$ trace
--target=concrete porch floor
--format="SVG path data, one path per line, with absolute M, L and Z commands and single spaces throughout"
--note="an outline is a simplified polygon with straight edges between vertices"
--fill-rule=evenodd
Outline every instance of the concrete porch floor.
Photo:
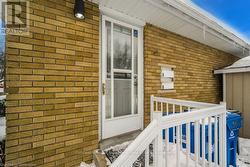
M 138 131 L 135 131 L 127 133 L 117 136 L 110 138 L 100 141 L 99 146 L 100 149 L 103 150 L 104 150 L 112 146 L 118 145 L 128 141 L 132 141 L 133 140 L 143 131 L 139 130 L 136 130 Z

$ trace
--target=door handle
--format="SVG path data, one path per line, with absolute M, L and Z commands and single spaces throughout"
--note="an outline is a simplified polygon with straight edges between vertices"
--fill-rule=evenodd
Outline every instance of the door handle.
M 105 83 L 102 83 L 102 94 L 105 95 L 106 86 Z

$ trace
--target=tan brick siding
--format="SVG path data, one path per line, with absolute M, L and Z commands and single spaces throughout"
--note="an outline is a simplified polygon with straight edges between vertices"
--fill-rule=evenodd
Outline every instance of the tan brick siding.
M 151 25 L 147 24 L 144 29 L 144 85 L 144 96 L 145 100 L 144 107 L 145 125 L 149 124 L 150 114 L 150 95 L 173 98 L 206 102 L 217 103 L 222 100 L 222 78 L 213 74 L 213 69 L 218 69 L 234 62 L 237 58 L 231 55 L 191 40 Z M 168 93 L 159 92 L 161 87 L 160 82 L 160 76 L 161 68 L 158 63 L 176 66 L 175 71 L 175 84 L 174 84 L 176 92 Z
M 98 6 L 89 2 L 85 3 L 86 16 L 85 20 L 77 20 L 73 15 L 74 0 L 30 0 L 30 36 L 7 36 L 7 80 L 6 84 L 8 93 L 7 100 L 7 123 L 6 164 L 16 166 L 19 164 L 25 164 L 28 166 L 78 166 L 81 161 L 88 161 L 92 159 L 92 151 L 98 147 L 98 93 L 99 63 L 99 11 Z

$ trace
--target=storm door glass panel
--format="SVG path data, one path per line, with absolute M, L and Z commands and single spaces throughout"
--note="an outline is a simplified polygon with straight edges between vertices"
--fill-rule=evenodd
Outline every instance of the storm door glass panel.
M 138 112 L 138 30 L 133 30 L 133 44 L 134 50 L 133 48 L 134 53 L 133 58 L 134 60 L 133 65 L 134 67 L 133 66 L 134 76 L 134 101 L 133 99 L 134 107 L 134 114 L 137 114 Z
M 114 23 L 113 38 L 114 39 L 113 46 L 113 60 L 114 82 L 114 117 L 118 117 L 122 116 L 131 115 L 132 113 L 132 105 L 131 101 L 132 93 L 132 43 L 132 29 L 122 26 L 115 24 Z
M 116 73 L 115 71 L 114 76 L 114 117 L 118 117 L 122 116 L 129 115 L 132 113 L 131 110 L 131 73 Z
M 106 94 L 105 101 L 106 105 L 106 119 L 112 118 L 111 117 L 111 85 L 111 23 L 107 21 L 105 22 L 106 26 L 105 25 L 106 29 L 106 50 L 107 55 L 106 64 L 107 71 L 106 72 L 106 86 L 105 90 Z
M 132 31 L 130 28 L 128 28 L 115 24 L 114 25 L 114 69 L 122 69 L 131 70 L 132 66 L 132 41 L 131 37 Z

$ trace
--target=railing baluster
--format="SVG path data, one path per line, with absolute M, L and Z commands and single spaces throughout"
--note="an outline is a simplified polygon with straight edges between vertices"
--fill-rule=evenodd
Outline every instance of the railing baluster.
M 151 94 L 150 101 L 150 120 L 153 121 L 154 117 L 153 119 L 154 107 L 155 107 L 154 102 L 155 104 L 154 100 L 154 96 L 152 95 Z
M 162 131 L 161 129 L 157 129 L 159 130 L 157 137 L 154 141 L 154 150 L 153 165 L 155 167 L 161 167 L 163 164 L 163 146 Z
M 158 139 L 157 137 L 158 145 L 158 158 L 157 156 L 158 160 L 158 164 L 157 162 L 158 166 L 156 167 L 160 167 L 163 166 L 163 161 L 164 163 L 163 158 L 164 160 L 163 153 L 163 141 L 162 134 L 162 130 L 160 130 L 158 134 Z
M 217 167 L 218 163 L 218 119 L 217 114 L 214 119 L 215 119 L 214 124 L 214 143 L 215 147 L 214 152 L 214 157 L 215 167 Z
M 169 114 L 169 103 L 166 103 L 167 107 L 166 105 L 167 109 L 166 107 L 167 113 L 167 117 Z
M 222 137 L 223 139 L 222 132 L 222 117 L 223 116 L 219 115 L 219 132 L 220 130 L 219 135 L 219 165 L 222 166 L 223 164 L 223 155 L 222 157 L 223 153 L 223 144 L 221 143 L 223 143 L 222 139 L 223 141 Z
M 212 122 L 211 117 L 209 117 L 208 120 L 208 157 L 209 167 L 211 167 L 212 163 L 212 156 L 213 152 L 212 147 L 212 125 L 211 120 Z
M 202 167 L 205 167 L 206 155 L 206 132 L 205 123 L 205 119 L 202 119 L 202 147 L 201 145 L 202 151 Z
M 190 152 L 190 135 L 191 137 L 190 128 L 190 123 L 187 123 L 186 126 L 187 126 L 186 131 L 186 159 L 187 163 L 186 161 L 186 166 L 189 167 Z
M 165 129 L 165 142 L 166 146 L 165 149 L 166 147 L 165 154 L 166 152 L 165 157 L 165 167 L 168 167 L 168 159 L 169 145 L 169 128 Z M 166 114 L 168 117 L 169 113 L 169 105 L 170 104 L 166 103 Z
M 165 151 L 166 155 L 165 153 L 165 166 L 168 167 L 168 160 L 169 146 L 169 129 L 167 129 L 169 128 L 165 129 L 165 145 L 166 143 Z
M 158 148 L 159 148 L 158 145 L 158 138 L 156 138 L 155 140 L 154 138 L 153 147 L 153 167 L 158 167 L 158 151 L 159 153 Z
M 176 144 L 177 142 L 176 147 L 176 153 L 177 151 L 176 156 L 176 166 L 179 167 L 180 167 L 180 125 L 179 125 L 175 128 L 177 128 L 176 133 Z
M 173 104 L 173 114 L 175 114 L 175 104 Z
M 163 102 L 160 102 L 160 107 L 161 117 L 163 117 Z
M 186 126 L 186 159 L 187 163 L 186 161 L 186 167 L 189 167 L 189 162 L 191 150 L 190 152 L 190 138 L 191 134 L 190 127 L 190 123 L 187 123 Z M 188 112 L 190 112 L 190 107 L 188 107 Z
M 175 138 L 176 135 L 175 134 L 175 127 L 173 127 L 173 143 L 177 142 L 175 140 L 176 136 Z M 173 104 L 173 107 L 172 114 L 175 114 L 175 104 Z
M 180 144 L 181 142 L 182 143 L 182 125 L 181 123 L 180 134 Z M 184 107 L 180 106 L 180 113 L 182 113 L 183 108 Z M 182 148 L 182 144 L 181 145 L 181 149 Z
M 221 114 L 221 117 L 222 121 L 221 119 L 222 125 L 221 130 L 222 136 L 222 140 L 221 138 L 222 144 L 221 142 L 222 146 L 222 166 L 226 166 L 227 165 L 227 161 L 226 148 L 226 113 L 222 113 L 224 114 Z M 225 107 L 225 112 L 226 110 L 226 105 Z
M 149 153 L 150 155 L 149 150 L 149 146 L 148 146 L 145 151 L 145 167 L 149 167 Z
M 194 135 L 195 139 L 195 146 L 194 144 L 195 150 L 195 167 L 198 167 L 199 163 L 199 142 L 200 144 L 199 138 L 200 134 L 199 131 L 200 127 L 199 126 L 199 121 L 196 121 L 195 124 L 195 131 Z
M 187 125 L 186 134 L 186 143 L 187 155 L 186 160 L 187 158 L 187 165 L 185 166 L 189 167 L 189 161 L 191 152 L 190 145 L 191 139 L 190 141 L 191 134 L 190 125 L 192 125 L 192 123 L 188 123 Z M 191 108 L 189 106 L 188 108 L 188 112 L 191 112 Z M 193 139 L 194 141 L 194 138 Z

